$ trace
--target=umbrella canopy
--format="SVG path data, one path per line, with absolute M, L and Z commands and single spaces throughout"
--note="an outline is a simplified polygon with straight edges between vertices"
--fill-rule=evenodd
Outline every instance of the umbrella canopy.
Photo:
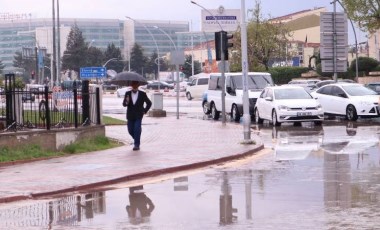
M 132 81 L 136 81 L 140 83 L 140 85 L 144 85 L 148 84 L 147 80 L 141 75 L 135 72 L 124 71 L 114 75 L 116 76 L 109 81 L 111 84 L 115 84 L 121 86 L 129 86 Z

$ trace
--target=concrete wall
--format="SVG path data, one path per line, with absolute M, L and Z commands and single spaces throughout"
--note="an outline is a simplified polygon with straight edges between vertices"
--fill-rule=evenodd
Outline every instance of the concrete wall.
M 54 151 L 58 150 L 62 150 L 65 146 L 74 142 L 80 140 L 97 136 L 105 136 L 105 125 L 98 125 L 96 126 L 92 126 L 80 127 L 76 129 L 72 128 L 68 129 L 64 129 L 45 131 L 47 130 L 26 131 L 22 131 L 7 133 L 0 133 L 0 147 L 7 147 L 11 148 L 32 145 L 39 145 L 41 149 Z

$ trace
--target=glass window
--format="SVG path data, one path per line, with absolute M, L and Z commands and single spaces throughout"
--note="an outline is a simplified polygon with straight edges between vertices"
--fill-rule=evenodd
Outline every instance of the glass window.
M 329 86 L 325 86 L 327 87 L 319 88 L 321 89 L 317 90 L 317 93 L 321 94 L 330 95 L 331 93 L 331 88 L 333 87 Z
M 252 90 L 260 90 L 264 88 L 269 85 L 273 85 L 273 82 L 270 76 L 271 75 L 248 75 L 248 88 Z M 235 85 L 236 89 L 243 89 L 242 82 L 242 75 L 234 75 L 236 76 L 231 76 Z
M 297 88 L 292 89 L 286 88 L 283 89 L 278 89 L 274 90 L 275 99 L 281 100 L 284 99 L 312 99 L 311 95 L 308 93 L 302 88 L 299 89 Z
M 374 91 L 359 84 L 352 84 L 348 85 L 345 85 L 341 87 L 346 91 L 348 95 L 355 96 L 373 95 L 377 95 L 378 94 Z
M 333 86 L 331 90 L 331 95 L 340 97 L 344 96 L 342 97 L 346 97 L 346 95 L 344 91 L 339 87 L 335 86 Z
M 202 79 L 198 79 L 198 85 L 207 85 L 208 83 L 208 78 L 200 78 Z

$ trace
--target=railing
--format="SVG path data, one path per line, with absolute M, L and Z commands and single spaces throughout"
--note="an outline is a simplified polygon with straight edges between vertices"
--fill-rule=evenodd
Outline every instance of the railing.
M 88 87 L 88 84 L 84 84 L 84 87 L 80 90 L 74 88 L 72 91 L 63 91 L 56 87 L 51 90 L 46 86 L 44 91 L 38 90 L 22 90 L 7 88 L 0 93 L 0 119 L 4 125 L 3 132 L 37 129 L 45 129 L 76 128 L 80 126 L 95 124 L 100 124 L 100 93 L 98 88 L 91 93 Z

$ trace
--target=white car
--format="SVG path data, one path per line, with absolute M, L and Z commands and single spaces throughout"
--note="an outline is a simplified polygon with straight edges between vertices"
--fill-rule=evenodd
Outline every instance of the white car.
M 379 108 L 379 95 L 374 91 L 368 88 L 361 84 L 353 83 L 335 83 L 326 85 L 311 93 L 311 95 L 319 101 L 323 108 L 325 114 L 338 115 L 345 116 L 349 120 L 354 121 L 358 119 L 358 117 L 380 117 Z
M 126 92 L 131 90 L 132 88 L 129 86 L 125 87 L 123 87 L 116 90 L 116 94 L 118 98 L 124 97 L 124 96 Z
M 286 85 L 284 86 L 273 86 L 264 88 L 260 96 L 257 100 L 255 107 L 255 119 L 257 124 L 263 123 L 263 120 L 267 120 L 271 121 L 273 125 L 278 126 L 285 122 L 294 122 L 313 121 L 317 125 L 321 125 L 324 118 L 324 113 L 322 107 L 319 102 L 312 97 L 303 87 Z

